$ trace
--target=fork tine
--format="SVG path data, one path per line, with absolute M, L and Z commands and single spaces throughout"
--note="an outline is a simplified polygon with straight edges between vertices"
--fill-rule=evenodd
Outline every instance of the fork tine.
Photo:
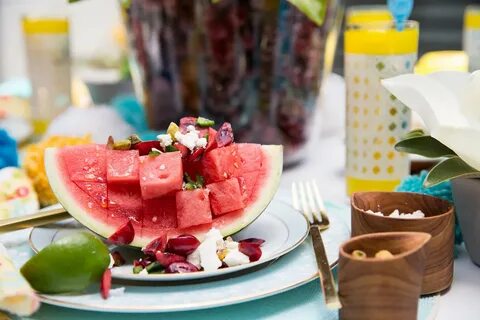
M 307 195 L 305 190 L 305 186 L 303 182 L 299 182 L 299 189 L 300 199 L 303 215 L 307 218 L 309 222 L 313 224 L 314 222 L 312 211 L 313 211 L 310 207 L 309 203 L 307 199 Z
M 315 199 L 318 205 L 318 206 L 322 220 L 323 222 L 328 223 L 329 221 L 327 213 L 323 199 L 319 191 L 319 189 L 316 180 L 312 180 L 313 190 L 315 195 Z
M 320 212 L 320 208 L 317 204 L 317 202 L 315 198 L 312 185 L 314 184 L 313 180 L 311 181 L 307 181 L 305 182 L 308 200 L 311 210 L 314 221 L 316 220 L 320 223 L 322 219 Z

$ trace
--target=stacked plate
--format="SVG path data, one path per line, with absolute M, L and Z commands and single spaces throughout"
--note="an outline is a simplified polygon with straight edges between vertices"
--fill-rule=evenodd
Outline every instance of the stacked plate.
M 43 303 L 78 309 L 109 312 L 162 312 L 196 310 L 234 304 L 257 299 L 280 293 L 295 288 L 317 278 L 317 268 L 312 246 L 308 234 L 308 225 L 303 216 L 287 204 L 279 200 L 274 200 L 260 217 L 245 229 L 233 236 L 233 239 L 260 238 L 265 240 L 262 250 L 262 258 L 257 262 L 210 272 L 204 272 L 177 274 L 133 274 L 131 264 L 112 269 L 113 284 L 110 298 L 104 301 L 98 292 L 98 287 L 93 286 L 84 293 L 63 295 L 40 295 Z M 335 211 L 344 210 L 333 206 L 330 211 L 331 227 L 322 233 L 329 262 L 332 268 L 336 263 L 340 244 L 349 237 L 349 228 Z M 33 229 L 30 238 L 30 245 L 36 252 L 53 241 L 78 230 L 74 225 L 67 223 L 60 225 Z M 124 250 L 123 254 L 128 257 L 129 253 Z

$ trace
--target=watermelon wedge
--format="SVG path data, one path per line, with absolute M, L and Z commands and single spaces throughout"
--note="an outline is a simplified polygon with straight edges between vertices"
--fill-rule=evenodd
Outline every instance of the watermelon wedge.
M 140 166 L 135 163 L 136 155 L 130 150 L 125 152 L 125 159 L 121 159 L 121 150 L 113 155 L 107 151 L 107 161 L 104 160 L 103 146 L 97 145 L 76 150 L 75 147 L 47 149 L 45 153 L 45 166 L 51 187 L 60 202 L 71 215 L 86 227 L 107 239 L 127 224 L 133 226 L 135 234 L 130 246 L 143 247 L 160 236 L 169 238 L 184 234 L 191 234 L 202 240 L 205 233 L 214 227 L 220 230 L 225 237 L 237 232 L 252 222 L 262 213 L 273 197 L 278 187 L 283 164 L 282 146 L 274 145 L 242 144 L 233 143 L 226 146 L 211 148 L 195 164 L 198 172 L 204 174 L 204 183 L 191 189 L 183 182 L 183 187 L 179 186 L 179 171 L 188 172 L 188 157 L 180 161 L 181 152 L 162 153 L 155 158 L 140 158 Z M 78 177 L 84 177 L 86 172 L 94 172 L 93 181 L 78 181 Z M 92 170 L 78 164 L 89 162 L 96 166 Z M 129 172 L 118 179 L 116 172 Z M 174 167 L 168 174 L 163 174 L 163 170 Z M 99 161 L 91 160 L 100 156 Z M 101 168 L 102 163 L 109 167 Z M 132 168 L 140 173 L 131 172 Z

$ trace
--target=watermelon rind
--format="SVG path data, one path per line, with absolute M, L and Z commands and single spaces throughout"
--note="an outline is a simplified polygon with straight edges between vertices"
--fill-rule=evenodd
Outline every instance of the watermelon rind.
M 63 159 L 59 152 L 60 148 L 48 148 L 45 152 L 45 166 L 50 185 L 54 193 L 61 204 L 69 213 L 74 218 L 87 228 L 103 237 L 107 238 L 116 231 L 117 227 L 108 224 L 106 219 L 102 220 L 90 215 L 87 211 L 86 204 L 79 201 L 75 196 L 76 191 L 70 186 L 75 184 L 66 175 Z M 283 167 L 283 147 L 280 145 L 262 145 L 263 154 L 268 163 L 263 185 L 259 187 L 255 200 L 245 208 L 242 215 L 234 220 L 226 222 L 220 225 L 214 225 L 219 229 L 223 236 L 228 236 L 240 231 L 251 223 L 262 214 L 273 198 L 279 186 Z M 137 234 L 130 246 L 139 247 L 143 247 L 153 240 L 151 236 L 145 237 Z M 201 240 L 208 230 L 204 228 L 199 228 L 198 232 L 193 229 L 191 233 L 196 236 Z

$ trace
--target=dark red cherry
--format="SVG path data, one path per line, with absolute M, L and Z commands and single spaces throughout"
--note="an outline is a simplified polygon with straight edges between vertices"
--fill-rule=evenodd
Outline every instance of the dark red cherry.
M 164 251 L 167 242 L 167 238 L 166 234 L 163 235 L 153 240 L 149 243 L 142 249 L 143 253 L 147 255 L 154 256 L 157 251 Z
M 200 244 L 200 242 L 195 236 L 191 235 L 181 235 L 177 237 L 169 239 L 166 246 L 165 251 L 186 257 L 187 256 L 197 249 Z
M 187 273 L 199 271 L 197 267 L 192 264 L 185 261 L 186 262 L 176 262 L 169 265 L 165 270 L 166 273 Z
M 249 257 L 250 262 L 258 261 L 262 255 L 262 252 L 259 246 L 259 245 L 246 242 L 240 242 L 239 245 L 239 251 Z
M 157 251 L 155 255 L 156 257 L 157 262 L 159 262 L 162 266 L 167 267 L 173 263 L 178 262 L 182 262 L 186 260 L 185 257 L 172 253 Z

